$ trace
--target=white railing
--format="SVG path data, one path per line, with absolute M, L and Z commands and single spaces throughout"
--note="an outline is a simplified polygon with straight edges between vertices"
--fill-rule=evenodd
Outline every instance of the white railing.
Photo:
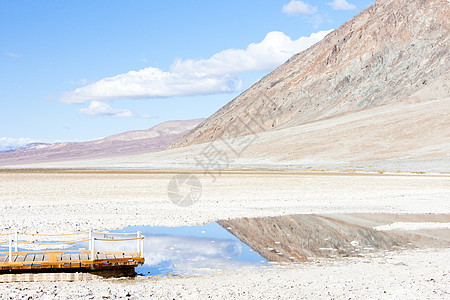
M 91 260 L 95 260 L 95 254 L 103 251 L 99 250 L 96 250 L 95 241 L 112 242 L 119 242 L 137 240 L 137 253 L 140 258 L 144 257 L 144 242 L 145 236 L 139 231 L 136 233 L 120 233 L 96 231 L 88 230 L 90 231 L 65 234 L 43 234 L 23 233 L 17 232 L 2 234 L 0 236 L 8 236 L 8 241 L 0 241 L 0 244 L 9 243 L 8 252 L 0 252 L 0 254 L 8 254 L 10 264 L 12 261 L 12 256 L 17 253 L 21 252 L 34 253 L 42 253 L 47 251 L 36 250 L 30 251 L 18 251 L 18 244 L 29 245 L 39 245 L 48 246 L 74 244 L 84 242 L 88 242 L 88 248 L 91 255 Z M 88 234 L 88 238 L 86 239 L 67 241 L 52 241 L 42 242 L 19 240 L 19 235 L 29 236 L 52 237 L 58 237 L 80 235 L 84 234 Z M 103 238 L 95 237 L 94 234 L 103 234 L 104 236 L 121 235 L 136 235 L 136 237 L 128 238 Z M 75 250 L 71 250 L 70 252 L 77 251 Z M 123 252 L 132 253 L 128 251 Z

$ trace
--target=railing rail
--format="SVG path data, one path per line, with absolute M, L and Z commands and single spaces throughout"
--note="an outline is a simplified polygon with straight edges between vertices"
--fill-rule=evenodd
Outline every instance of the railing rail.
M 137 233 L 119 233 L 100 231 L 96 231 L 88 230 L 90 231 L 64 234 L 47 234 L 27 233 L 15 232 L 3 234 L 0 234 L 0 236 L 8 236 L 8 241 L 0 241 L 0 244 L 9 243 L 8 252 L 0 252 L 0 254 L 8 254 L 9 263 L 12 263 L 12 259 L 13 255 L 21 255 L 29 253 L 34 253 L 53 254 L 76 253 L 91 254 L 91 260 L 95 260 L 95 255 L 101 253 L 107 253 L 112 254 L 121 253 L 132 254 L 143 258 L 143 253 L 144 245 L 143 241 L 145 238 L 139 230 Z M 88 242 L 89 250 L 47 250 L 49 251 L 42 250 L 18 251 L 18 244 L 29 245 L 35 245 L 48 246 L 83 243 L 81 242 Z M 116 242 L 137 240 L 137 252 L 127 251 L 109 251 L 97 250 L 95 247 L 95 241 L 110 242 Z M 34 241 L 30 242 L 18 239 L 20 235 L 50 237 L 56 237 L 80 235 L 82 234 L 89 234 L 88 238 L 74 241 L 56 241 L 38 242 Z M 94 233 L 108 235 L 137 235 L 133 238 L 100 238 L 93 235 Z

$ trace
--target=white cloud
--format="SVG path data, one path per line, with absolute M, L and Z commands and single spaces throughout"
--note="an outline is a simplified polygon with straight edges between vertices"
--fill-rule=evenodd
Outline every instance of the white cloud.
M 24 145 L 31 143 L 37 142 L 36 140 L 28 138 L 15 138 L 1 137 L 0 140 L 0 151 L 3 151 L 12 150 Z
M 172 65 L 171 72 L 192 72 L 196 71 L 203 72 L 207 72 L 218 75 L 230 73 L 238 73 L 250 71 L 266 71 L 275 68 L 287 60 L 293 55 L 308 48 L 325 37 L 330 31 L 322 31 L 312 34 L 308 37 L 303 37 L 293 40 L 281 32 L 275 31 L 268 33 L 263 41 L 259 43 L 252 43 L 245 50 L 239 49 L 231 49 L 225 50 L 214 55 L 211 58 L 203 60 L 186 60 L 184 61 L 178 60 Z
M 346 0 L 334 0 L 333 2 L 329 3 L 328 4 L 333 7 L 334 10 L 351 10 L 356 9 L 356 6 L 353 4 L 348 3 Z
M 282 11 L 287 14 L 294 15 L 306 15 L 313 14 L 317 11 L 317 7 L 310 6 L 310 5 L 301 1 L 292 0 L 287 4 L 283 6 Z
M 166 72 L 159 69 L 150 67 L 103 79 L 93 83 L 62 94 L 59 100 L 68 103 L 82 103 L 94 100 L 88 108 L 78 110 L 82 113 L 92 115 L 107 115 L 128 114 L 123 112 L 111 111 L 104 103 L 100 107 L 100 103 L 117 99 L 150 98 L 157 98 L 179 96 L 191 96 L 233 92 L 241 90 L 241 80 L 233 74 L 251 71 L 269 71 L 280 65 L 293 55 L 308 48 L 319 41 L 332 30 L 316 32 L 307 37 L 303 37 L 293 40 L 281 32 L 275 31 L 268 33 L 264 40 L 259 43 L 252 43 L 245 49 L 229 49 L 218 53 L 207 59 L 194 60 L 190 59 L 186 60 L 177 59 L 173 64 L 170 71 Z
M 192 73 L 186 74 L 160 71 L 162 70 L 150 67 L 137 71 L 131 71 L 127 73 L 108 78 L 103 79 L 93 84 L 79 88 L 73 91 L 64 93 L 60 98 L 61 101 L 69 103 L 82 103 L 90 100 L 107 101 L 122 98 L 152 98 L 178 96 L 184 96 L 203 95 L 219 93 L 233 92 L 241 89 L 241 83 L 240 79 L 229 75 L 215 76 L 205 73 Z
M 82 108 L 78 109 L 78 112 L 85 115 L 90 116 L 102 116 L 115 117 L 120 118 L 135 117 L 135 114 L 129 110 L 124 110 L 112 108 L 109 104 L 102 102 L 96 101 L 92 101 L 89 106 L 88 108 Z

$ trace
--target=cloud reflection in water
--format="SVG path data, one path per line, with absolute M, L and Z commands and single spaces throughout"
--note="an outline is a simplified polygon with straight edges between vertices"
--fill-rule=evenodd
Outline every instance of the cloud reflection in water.
M 166 229 L 162 227 L 129 227 L 119 232 L 135 232 L 139 229 L 146 236 L 144 243 L 144 250 L 145 264 L 135 270 L 139 273 L 146 275 L 189 274 L 218 270 L 237 269 L 242 267 L 259 266 L 268 264 L 265 259 L 216 223 L 207 224 L 207 225 Z M 96 241 L 96 249 L 100 249 L 119 251 L 137 251 L 137 241 L 115 242 L 108 242 Z M 131 236 L 119 236 L 115 238 L 128 238 Z M 162 234 L 155 234 L 160 228 Z

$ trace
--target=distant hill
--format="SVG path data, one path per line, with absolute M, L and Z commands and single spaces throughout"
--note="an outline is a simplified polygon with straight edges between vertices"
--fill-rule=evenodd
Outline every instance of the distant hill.
M 178 121 L 168 121 L 155 126 L 147 130 L 133 131 L 123 133 L 96 140 L 84 142 L 62 143 L 53 144 L 37 143 L 31 143 L 13 150 L 6 151 L 0 154 L 0 166 L 52 162 L 111 157 L 140 154 L 162 150 L 171 142 L 180 137 L 186 134 L 204 120 L 202 119 L 194 119 L 196 120 Z
M 14 149 L 10 150 L 10 152 L 23 152 L 32 150 L 41 149 L 51 146 L 52 146 L 52 144 L 46 143 L 34 142 L 36 143 L 30 143 Z

